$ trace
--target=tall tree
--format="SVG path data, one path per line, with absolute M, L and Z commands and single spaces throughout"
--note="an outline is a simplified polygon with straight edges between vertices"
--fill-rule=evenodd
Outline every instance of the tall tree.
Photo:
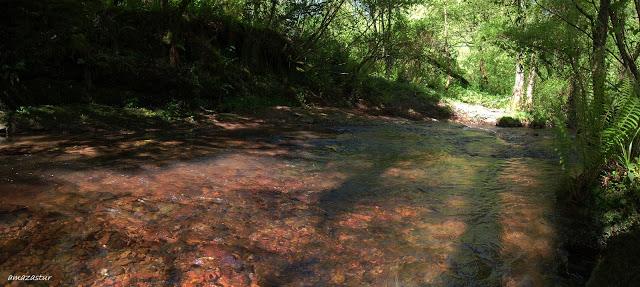
M 592 29 L 593 52 L 591 66 L 592 64 L 592 82 L 594 111 L 594 115 L 597 119 L 603 114 L 605 95 L 605 87 L 607 71 L 606 70 L 606 42 L 609 25 L 610 6 L 611 6 L 610 0 L 600 0 L 595 24 Z
M 525 102 L 525 108 L 530 109 L 534 108 L 533 107 L 533 102 L 534 92 L 536 81 L 538 76 L 538 72 L 537 72 L 535 55 L 532 55 L 530 65 L 531 67 L 529 71 Z
M 625 31 L 626 18 L 626 14 L 624 12 L 624 8 L 627 8 L 624 5 L 626 1 L 618 1 L 616 5 L 618 9 L 613 8 L 609 9 L 609 16 L 611 20 L 612 28 L 614 36 L 614 41 L 620 55 L 622 59 L 625 71 L 629 73 L 635 83 L 638 81 L 638 68 L 635 62 L 635 59 L 628 50 L 627 45 L 627 39 Z M 620 12 L 615 10 L 623 10 Z
M 513 89 L 512 88 L 511 109 L 516 110 L 520 108 L 522 102 L 523 94 L 525 90 L 525 77 L 524 58 L 525 54 L 521 47 L 519 48 L 516 55 L 515 73 Z M 516 19 L 516 27 L 523 29 L 525 22 L 525 0 L 516 0 L 515 2 L 517 14 Z

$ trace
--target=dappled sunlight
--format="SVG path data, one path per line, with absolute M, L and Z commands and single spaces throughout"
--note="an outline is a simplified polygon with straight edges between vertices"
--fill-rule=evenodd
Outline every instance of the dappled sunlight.
M 344 214 L 343 217 L 337 224 L 343 227 L 358 229 L 367 228 L 369 223 L 373 218 L 372 216 L 363 214 Z
M 406 229 L 404 233 L 404 237 L 407 243 L 411 244 L 413 249 L 420 250 L 425 254 L 416 253 L 414 260 L 407 260 L 399 266 L 403 270 L 397 270 L 395 276 L 401 277 L 406 284 L 413 282 L 419 282 L 429 284 L 443 284 L 440 280 L 443 276 L 451 271 L 450 261 L 460 247 L 460 238 L 467 230 L 467 226 L 463 221 L 452 219 L 447 219 L 438 223 L 423 223 L 412 224 L 410 228 Z
M 440 240 L 452 240 L 457 238 L 463 234 L 466 228 L 466 223 L 456 220 L 447 220 L 443 222 L 436 224 L 430 224 L 423 226 L 427 231 L 430 237 Z
M 177 146 L 181 144 L 182 144 L 182 142 L 176 141 L 167 141 L 160 143 L 159 143 L 155 140 L 149 139 L 143 139 L 139 140 L 135 140 L 128 142 L 124 142 L 118 143 L 118 148 L 124 150 L 135 148 L 140 148 L 151 144 L 160 144 L 166 146 Z
M 414 238 L 415 244 L 421 244 L 426 247 L 426 246 L 439 251 L 444 252 L 444 255 L 452 255 L 456 247 L 456 241 L 466 230 L 466 223 L 460 220 L 448 219 L 438 223 L 420 223 L 416 225 L 413 233 L 419 236 L 418 238 Z
M 453 208 L 458 209 L 468 207 L 468 201 L 462 196 L 450 196 L 445 202 L 446 207 L 449 208 Z
M 502 229 L 500 237 L 502 246 L 501 255 L 505 260 L 504 264 L 509 272 L 503 275 L 502 282 L 505 286 L 519 286 L 523 284 L 544 285 L 549 284 L 549 272 L 556 263 L 557 236 L 553 224 L 548 218 L 548 214 L 552 211 L 554 191 L 553 186 L 540 180 L 551 167 L 543 163 L 522 159 L 515 159 L 507 162 L 507 165 L 500 175 L 499 181 L 507 187 L 505 191 L 500 194 L 500 200 L 503 207 L 500 218 Z
M 170 250 L 187 246 L 195 251 L 177 253 L 177 257 L 170 259 L 185 276 L 182 282 L 210 276 L 220 282 L 226 282 L 233 286 L 246 285 L 257 279 L 248 277 L 244 261 L 216 245 L 240 236 L 248 247 L 276 254 L 289 254 L 298 252 L 320 238 L 315 227 L 318 218 L 304 202 L 311 202 L 312 193 L 327 189 L 340 183 L 341 174 L 306 173 L 295 168 L 304 168 L 304 164 L 295 165 L 274 159 L 245 154 L 227 154 L 216 158 L 190 163 L 178 163 L 164 167 L 146 166 L 134 173 L 101 169 L 77 171 L 52 170 L 58 186 L 39 186 L 33 187 L 38 193 L 17 194 L 8 201 L 26 207 L 30 216 L 47 218 L 52 211 L 74 220 L 75 227 L 65 227 L 69 233 L 84 232 L 87 228 L 117 230 L 116 236 L 108 232 L 98 238 L 98 245 L 89 248 L 103 249 L 106 257 L 89 261 L 86 267 L 96 266 L 96 274 L 110 278 L 100 282 L 105 285 L 111 282 L 133 282 L 130 280 L 167 280 L 164 276 L 156 274 L 158 266 L 167 266 L 167 254 L 146 254 L 148 246 L 165 246 Z M 206 255 L 212 248 L 222 255 Z M 296 193 L 286 197 L 279 196 L 278 193 Z M 121 239 L 111 245 L 113 235 Z M 276 207 L 279 213 L 271 212 Z M 42 215 L 39 210 L 49 212 Z M 207 248 L 209 242 L 215 243 Z M 74 253 L 69 256 L 81 256 Z
M 464 148 L 466 152 L 472 154 L 472 155 L 493 156 L 497 155 L 496 146 L 494 142 L 495 138 L 490 140 L 483 140 L 473 141 L 465 144 Z M 503 144 L 505 143 L 500 143 Z
M 418 170 L 409 168 L 405 166 L 406 167 L 392 167 L 386 170 L 382 175 L 383 179 L 385 177 L 399 177 L 406 180 L 416 180 L 425 176 L 425 171 Z
M 424 154 L 422 155 L 417 155 L 409 160 L 398 161 L 388 168 L 381 174 L 381 178 L 390 182 L 405 184 L 412 183 L 416 185 L 416 188 L 425 192 L 428 188 L 453 186 L 458 185 L 466 186 L 474 183 L 478 173 L 486 164 L 486 162 L 480 161 L 471 161 L 465 157 L 443 154 Z M 450 177 L 452 170 L 456 173 L 455 177 Z
M 427 208 L 412 205 L 412 203 L 404 200 L 390 200 L 385 202 L 367 203 L 362 203 L 353 207 L 353 211 L 343 213 L 335 220 L 337 226 L 353 229 L 361 229 L 369 227 L 370 223 L 375 224 L 393 224 L 404 225 L 417 219 L 429 211 Z
M 232 130 L 249 129 L 253 129 L 258 128 L 265 122 L 259 121 L 248 121 L 241 123 L 222 122 L 214 119 L 212 122 L 216 126 L 226 130 Z M 247 119 L 245 118 L 245 120 L 249 120 Z
M 70 219 L 73 225 L 62 225 L 66 231 L 52 238 L 71 234 L 89 234 L 78 237 L 78 243 L 96 236 L 97 241 L 56 259 L 67 264 L 69 269 L 50 269 L 52 273 L 61 278 L 71 270 L 92 270 L 84 278 L 106 278 L 94 282 L 101 284 L 142 280 L 154 282 L 167 281 L 166 267 L 171 266 L 184 277 L 181 282 L 213 280 L 235 286 L 248 284 L 257 280 L 257 275 L 248 273 L 244 260 L 218 245 L 229 241 L 231 236 L 244 238 L 245 246 L 279 254 L 295 253 L 311 242 L 319 239 L 313 222 L 319 220 L 315 210 L 307 205 L 318 198 L 314 194 L 336 186 L 346 177 L 343 173 L 328 171 L 307 171 L 311 167 L 301 160 L 292 161 L 276 158 L 272 156 L 297 156 L 278 146 L 232 138 L 215 143 L 241 150 L 237 152 L 213 153 L 204 158 L 193 161 L 178 161 L 184 154 L 163 165 L 144 159 L 169 156 L 157 153 L 159 147 L 162 152 L 180 153 L 185 148 L 183 140 L 162 140 L 138 139 L 117 142 L 117 148 L 109 150 L 103 143 L 66 146 L 64 141 L 37 142 L 27 141 L 17 145 L 26 149 L 20 151 L 29 156 L 30 164 L 20 166 L 21 171 L 9 165 L 1 171 L 9 177 L 0 184 L 0 190 L 3 194 L 2 205 L 24 209 L 24 214 L 40 223 L 27 230 L 42 229 L 42 223 L 54 220 L 53 230 Z M 86 165 L 113 151 L 128 155 L 116 160 L 114 168 Z M 226 259 L 196 253 L 207 244 L 226 254 Z M 79 261 L 72 264 L 66 261 L 79 256 L 93 257 L 84 266 Z M 41 260 L 12 261 L 23 269 Z M 23 255 L 28 257 L 47 250 L 47 246 L 34 246 L 34 250 Z M 62 149 L 39 149 L 46 144 L 60 145 Z M 30 233 L 12 240 L 20 242 L 33 237 Z M 51 244 L 51 248 L 60 248 L 58 244 L 66 244 L 66 240 Z M 194 145 L 193 149 L 210 150 L 207 146 Z M 51 158 L 60 159 L 61 165 L 52 164 Z M 15 230 L 16 224 L 1 227 Z M 184 253 L 183 247 L 196 252 Z M 173 249 L 177 256 L 167 255 Z M 54 232 L 47 227 L 42 232 Z M 231 268 L 224 267 L 234 260 Z M 302 134 L 311 138 L 311 132 Z M 289 194 L 284 198 L 277 194 Z M 280 212 L 274 214 L 274 207 Z
M 114 135 L 112 139 L 77 138 L 72 141 L 20 139 L 1 153 L 6 160 L 0 166 L 0 172 L 8 176 L 0 183 L 0 211 L 13 216 L 0 223 L 0 230 L 7 231 L 1 251 L 14 255 L 0 266 L 15 266 L 25 271 L 49 263 L 52 257 L 58 262 L 46 271 L 58 277 L 77 272 L 79 283 L 109 284 L 164 283 L 183 285 L 211 282 L 228 286 L 273 285 L 407 285 L 461 283 L 479 281 L 491 285 L 501 283 L 547 280 L 543 272 L 551 270 L 545 262 L 556 254 L 553 225 L 542 219 L 553 201 L 535 194 L 547 173 L 533 173 L 539 163 L 500 160 L 489 156 L 504 149 L 503 142 L 476 154 L 454 152 L 467 149 L 471 141 L 489 142 L 486 133 L 471 130 L 457 135 L 458 127 L 411 125 L 393 122 L 375 127 L 344 127 L 339 134 L 300 130 L 273 131 L 256 137 L 205 129 L 195 138 L 181 130 L 172 136 L 134 133 Z M 440 133 L 439 145 L 423 141 L 430 140 L 417 134 Z
M 84 145 L 86 146 L 81 146 L 65 147 L 63 151 L 64 153 L 79 156 L 83 156 L 94 157 L 98 155 L 98 151 L 95 147 L 88 146 Z

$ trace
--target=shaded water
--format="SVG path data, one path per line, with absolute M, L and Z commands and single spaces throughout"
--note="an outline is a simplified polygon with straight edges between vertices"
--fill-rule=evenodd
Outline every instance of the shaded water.
M 554 286 L 562 284 L 563 252 L 558 248 L 561 235 L 554 212 L 554 191 L 561 180 L 550 149 L 551 135 L 530 130 L 485 130 L 444 123 L 422 123 L 393 120 L 377 120 L 362 124 L 331 126 L 318 129 L 276 129 L 258 133 L 250 128 L 238 133 L 209 130 L 162 134 L 116 135 L 103 138 L 24 137 L 3 148 L 0 170 L 0 279 L 10 274 L 50 274 L 57 284 L 107 285 L 116 283 L 144 285 L 227 286 L 432 286 Z

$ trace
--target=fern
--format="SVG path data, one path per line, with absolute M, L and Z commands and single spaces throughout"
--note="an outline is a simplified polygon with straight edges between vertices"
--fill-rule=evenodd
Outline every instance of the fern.
M 637 96 L 631 83 L 625 83 L 620 92 L 613 100 L 605 115 L 605 121 L 606 127 L 603 132 L 601 138 L 601 146 L 603 154 L 607 159 L 619 152 L 619 146 L 627 146 L 628 142 L 634 140 L 634 136 L 638 131 L 640 123 L 640 98 Z

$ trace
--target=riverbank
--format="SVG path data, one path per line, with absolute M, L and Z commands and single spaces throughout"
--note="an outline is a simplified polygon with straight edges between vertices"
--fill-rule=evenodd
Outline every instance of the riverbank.
M 202 108 L 188 108 L 177 106 L 154 109 L 129 107 L 118 107 L 96 104 L 56 105 L 48 105 L 18 108 L 18 110 L 0 115 L 0 122 L 7 122 L 11 133 L 26 134 L 32 132 L 54 131 L 65 133 L 78 133 L 96 131 L 136 130 L 159 128 L 190 128 L 211 125 L 210 119 L 219 115 L 255 116 L 264 118 L 285 116 L 283 112 L 274 114 L 273 110 L 285 110 L 294 111 L 291 115 L 297 114 L 301 117 L 311 121 L 314 115 L 323 110 L 341 111 L 365 116 L 380 117 L 396 117 L 420 121 L 450 121 L 476 127 L 490 128 L 497 125 L 500 119 L 509 116 L 508 112 L 502 109 L 495 109 L 451 100 L 434 103 L 417 104 L 413 101 L 394 99 L 393 102 L 373 104 L 364 100 L 350 108 L 309 106 L 303 107 L 294 107 L 278 106 L 274 108 L 265 106 L 233 113 L 216 112 Z M 291 120 L 297 116 L 290 116 Z

